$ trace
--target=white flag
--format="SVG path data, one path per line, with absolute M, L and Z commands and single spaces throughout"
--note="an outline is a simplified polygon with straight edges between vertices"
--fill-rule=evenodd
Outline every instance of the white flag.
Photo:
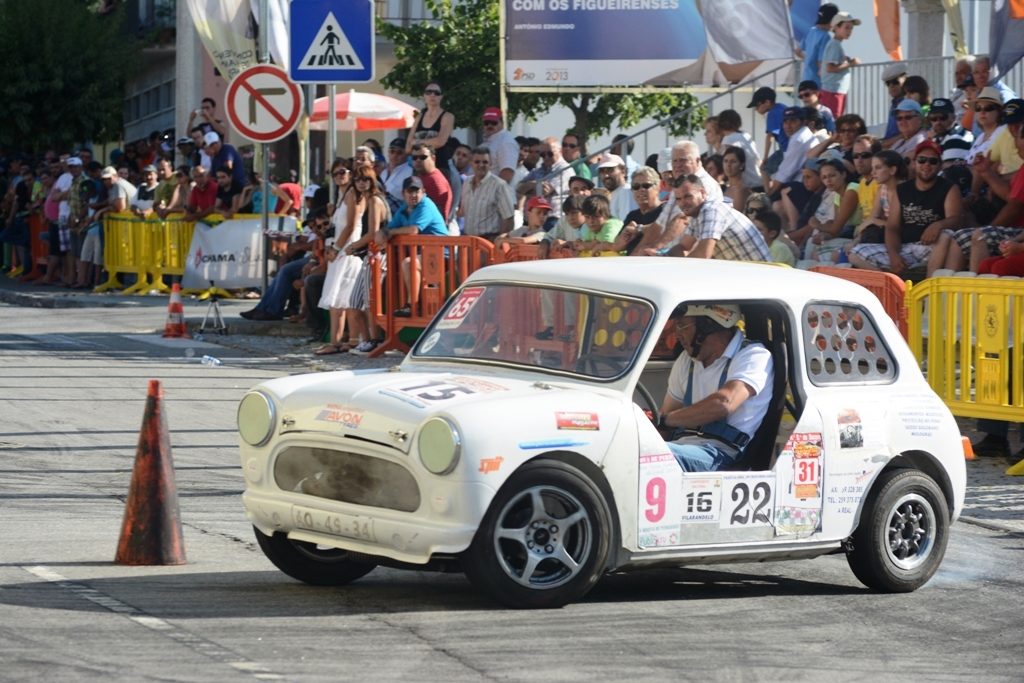
M 715 0 L 702 3 L 702 12 L 709 50 L 715 62 L 729 64 L 775 59 L 791 59 L 793 55 L 793 43 L 788 4 L 785 0 Z
M 211 59 L 225 80 L 229 82 L 243 70 L 259 62 L 255 39 L 255 26 L 251 16 L 250 0 L 187 0 L 189 10 L 198 34 Z

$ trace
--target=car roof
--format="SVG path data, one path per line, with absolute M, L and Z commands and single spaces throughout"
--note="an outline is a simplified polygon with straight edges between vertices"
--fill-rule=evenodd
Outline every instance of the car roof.
M 878 305 L 877 298 L 861 286 L 836 277 L 764 263 L 666 257 L 626 257 L 604 258 L 595 257 L 517 262 L 492 266 L 476 271 L 470 278 L 470 282 L 495 279 L 568 286 L 623 294 L 650 300 L 661 306 L 673 305 L 680 300 L 720 299 L 745 300 L 769 299 L 789 302 L 797 311 L 808 299 L 859 302 L 872 307 Z

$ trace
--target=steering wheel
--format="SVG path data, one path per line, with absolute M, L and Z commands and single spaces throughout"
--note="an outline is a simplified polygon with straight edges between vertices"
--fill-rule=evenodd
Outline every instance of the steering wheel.
M 651 393 L 647 387 L 639 380 L 634 390 L 636 391 L 647 405 L 647 407 L 653 415 L 652 421 L 656 426 L 660 420 L 660 410 Z

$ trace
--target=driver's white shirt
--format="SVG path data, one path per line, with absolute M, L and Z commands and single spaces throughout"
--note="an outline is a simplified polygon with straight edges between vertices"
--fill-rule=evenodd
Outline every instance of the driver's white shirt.
M 727 420 L 728 424 L 752 437 L 766 415 L 771 399 L 771 384 L 773 376 L 773 360 L 770 352 L 760 343 L 754 342 L 741 349 L 744 336 L 742 332 L 737 330 L 722 356 L 706 367 L 698 361 L 694 366 L 693 377 L 692 402 L 696 403 L 717 391 L 723 370 L 729 359 L 733 358 L 726 381 L 739 380 L 755 390 L 755 395 L 743 402 Z M 694 362 L 685 351 L 675 361 L 669 377 L 667 390 L 671 396 L 682 404 L 684 400 L 690 365 Z

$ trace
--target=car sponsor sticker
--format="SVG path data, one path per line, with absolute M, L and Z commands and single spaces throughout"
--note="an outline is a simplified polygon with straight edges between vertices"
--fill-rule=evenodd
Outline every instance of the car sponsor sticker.
M 591 412 L 572 412 L 560 411 L 555 413 L 556 424 L 556 428 L 560 430 L 569 430 L 596 431 L 600 429 L 599 417 L 597 413 Z
M 844 409 L 838 412 L 837 421 L 839 432 L 840 448 L 844 449 L 851 448 L 859 448 L 864 446 L 864 438 L 862 421 L 858 412 L 853 409 Z
M 500 468 L 503 461 L 503 456 L 497 456 L 493 458 L 485 458 L 480 460 L 479 470 L 478 471 L 483 474 L 488 474 L 492 472 L 497 472 Z
M 463 322 L 483 295 L 486 289 L 485 287 L 470 287 L 462 290 L 454 303 L 450 306 L 441 320 L 436 324 L 435 329 L 441 330 L 458 328 Z
M 341 425 L 350 429 L 358 429 L 364 417 L 363 411 L 347 406 L 332 404 L 327 404 L 325 408 L 320 411 L 314 420 L 336 423 Z
M 721 505 L 722 477 L 697 478 L 684 477 L 682 484 L 683 510 L 682 523 L 713 523 L 719 521 Z
M 429 352 L 437 343 L 441 337 L 441 333 L 439 331 L 435 331 L 425 339 L 420 346 L 419 351 L 423 353 Z
M 794 497 L 804 499 L 820 497 L 821 471 L 822 437 L 821 433 L 795 433 L 789 437 L 783 451 L 791 453 L 794 471 L 793 476 L 793 491 Z

